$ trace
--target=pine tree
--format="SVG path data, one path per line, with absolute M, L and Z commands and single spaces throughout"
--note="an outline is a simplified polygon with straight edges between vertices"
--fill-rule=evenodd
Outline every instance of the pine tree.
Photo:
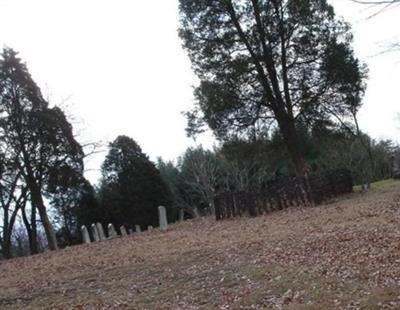
M 167 188 L 155 166 L 142 151 L 138 144 L 132 139 L 126 136 L 118 136 L 110 145 L 110 149 L 102 166 L 102 180 L 99 194 L 103 211 L 103 221 L 107 222 L 111 222 L 119 226 L 124 224 L 131 225 L 137 224 L 143 226 L 151 225 L 155 226 L 158 222 L 157 207 L 160 205 L 169 206 L 170 200 Z

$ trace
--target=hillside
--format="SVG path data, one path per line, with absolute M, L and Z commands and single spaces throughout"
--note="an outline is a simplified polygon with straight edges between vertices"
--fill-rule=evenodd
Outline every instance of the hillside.
M 0 263 L 0 309 L 39 308 L 115 309 L 341 309 L 400 309 L 400 183 L 390 182 L 363 194 L 358 192 L 314 208 L 294 208 L 255 218 L 244 218 L 215 222 L 210 219 L 193 221 L 172 225 L 167 232 L 156 231 L 87 245 L 82 245 L 25 258 L 20 258 Z

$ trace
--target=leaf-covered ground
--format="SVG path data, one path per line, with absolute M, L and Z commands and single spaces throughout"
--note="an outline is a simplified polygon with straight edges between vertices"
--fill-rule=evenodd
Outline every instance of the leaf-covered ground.
M 41 308 L 70 309 L 210 309 L 400 309 L 400 183 L 392 182 L 371 190 L 367 193 L 354 193 L 324 205 L 312 208 L 294 208 L 255 218 L 244 218 L 215 222 L 210 219 L 193 221 L 172 225 L 167 232 L 155 231 L 87 245 L 74 246 L 66 249 L 0 263 L 0 309 Z

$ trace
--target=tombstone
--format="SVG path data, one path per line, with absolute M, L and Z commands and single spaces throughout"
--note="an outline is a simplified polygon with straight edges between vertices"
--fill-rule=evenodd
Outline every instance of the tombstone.
M 86 226 L 82 225 L 81 228 L 82 238 L 84 242 L 84 243 L 88 244 L 92 243 L 91 242 L 88 230 L 87 230 Z
M 391 157 L 391 174 L 392 178 L 396 179 L 400 179 L 400 152 L 398 151 L 396 151 Z
M 131 235 L 133 234 L 133 229 L 130 228 L 128 231 L 130 236 Z
M 136 233 L 140 233 L 141 232 L 141 228 L 140 225 L 135 225 L 135 231 Z
M 159 226 L 161 230 L 167 230 L 168 224 L 167 219 L 166 208 L 164 206 L 160 206 L 158 207 L 159 215 Z
M 121 236 L 127 236 L 127 232 L 125 227 L 123 226 L 120 227 Z
M 109 223 L 108 226 L 108 237 L 111 238 L 109 239 L 114 238 L 118 236 L 112 223 Z
M 96 223 L 97 230 L 99 235 L 100 240 L 106 240 L 106 238 L 104 230 L 102 224 L 98 222 L 99 223 Z
M 94 241 L 99 241 L 100 239 L 96 224 L 94 222 L 91 226 L 91 230 L 93 237 Z
M 153 226 L 151 225 L 149 225 L 147 230 L 150 232 L 153 230 Z
M 197 206 L 194 206 L 193 210 L 194 216 L 194 218 L 200 218 L 201 214 L 200 216 L 200 212 Z
M 184 220 L 184 211 L 185 210 L 181 209 L 179 211 L 179 222 L 183 222 Z

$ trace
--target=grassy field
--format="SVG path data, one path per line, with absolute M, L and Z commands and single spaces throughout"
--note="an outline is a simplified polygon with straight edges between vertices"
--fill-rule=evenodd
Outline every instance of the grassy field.
M 25 258 L 20 258 L 0 263 L 0 309 L 38 308 L 77 309 L 400 309 L 400 183 L 388 180 L 385 184 L 374 184 L 368 193 L 356 192 L 317 207 L 309 208 L 294 208 L 255 218 L 242 218 L 217 222 L 210 219 L 192 221 L 171 225 L 167 232 L 155 231 L 87 245 L 82 245 Z
M 375 189 L 383 188 L 387 187 L 396 186 L 400 184 L 399 182 L 400 182 L 399 180 L 391 179 L 386 179 L 384 180 L 378 181 L 371 184 L 371 187 Z M 361 191 L 361 185 L 355 185 L 353 189 L 355 192 L 360 191 Z

